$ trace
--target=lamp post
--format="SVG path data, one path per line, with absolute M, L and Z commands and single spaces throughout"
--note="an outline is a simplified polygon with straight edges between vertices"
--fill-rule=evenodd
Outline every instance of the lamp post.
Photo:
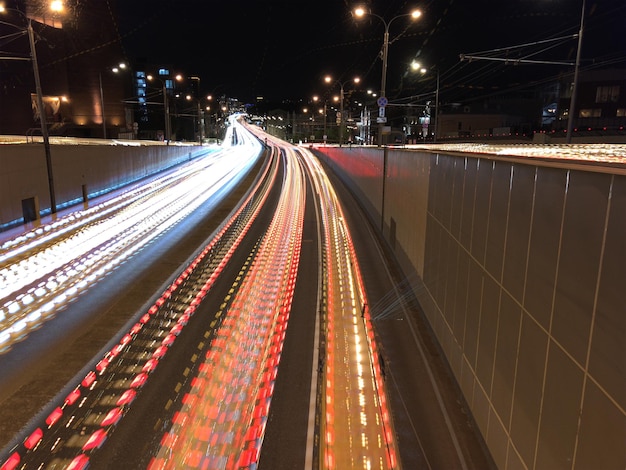
M 199 139 L 201 146 L 204 141 L 205 129 L 204 114 L 201 103 L 200 96 L 200 84 L 201 80 L 199 76 L 190 76 L 186 79 L 193 81 L 197 81 L 197 87 L 194 93 L 185 95 L 185 99 L 188 101 L 192 101 L 195 99 L 197 104 L 196 108 L 197 122 L 197 135 L 196 133 L 195 124 L 194 127 L 194 139 Z M 178 74 L 175 78 L 178 82 L 184 80 L 182 75 Z M 212 97 L 211 95 L 207 95 L 207 100 L 211 101 Z
M 192 76 L 188 78 L 193 81 L 193 80 L 197 81 L 197 97 L 198 95 L 197 104 L 197 115 L 199 130 L 199 138 L 201 146 L 204 141 L 204 115 L 202 111 L 200 100 L 200 77 L 196 76 Z
M 584 26 L 585 6 L 586 1 L 583 0 L 581 14 L 576 57 L 573 82 L 572 90 L 568 114 L 568 118 L 566 138 L 566 143 L 570 144 L 571 142 L 573 130 L 573 125 L 577 94 L 578 83 L 581 53 Z
M 102 77 L 102 72 L 99 72 L 99 81 L 101 108 L 101 112 L 103 131 L 103 139 L 106 139 L 106 119 L 105 110 L 104 97 Z M 124 70 L 126 67 L 126 63 L 121 63 L 117 65 L 119 66 L 112 67 L 111 70 L 114 73 L 119 73 L 120 70 Z
M 410 17 L 414 20 L 422 16 L 421 10 L 415 9 L 411 13 L 398 15 L 387 21 L 381 16 L 371 12 L 364 7 L 357 7 L 354 11 L 355 16 L 360 17 L 368 15 L 375 17 L 382 21 L 385 31 L 384 30 L 382 57 L 382 67 L 381 90 L 379 101 L 379 116 L 377 121 L 380 123 L 379 134 L 379 146 L 382 135 L 382 125 L 386 122 L 386 118 L 384 114 L 384 109 L 387 103 L 386 96 L 386 79 L 388 62 L 389 32 L 390 26 L 394 20 L 404 17 Z
M 204 141 L 204 123 L 203 112 L 201 106 L 200 99 L 195 97 L 188 93 L 185 97 L 186 100 L 191 102 L 196 101 L 196 114 L 198 126 L 198 136 L 201 146 Z M 195 128 L 194 131 L 195 133 Z
M 54 183 L 49 136 L 45 110 L 43 102 L 43 96 L 40 78 L 32 20 L 19 10 L 6 8 L 3 4 L 0 4 L 0 14 L 10 10 L 17 13 L 25 19 L 27 23 L 25 31 L 28 35 L 30 50 L 30 60 L 32 64 L 36 93 L 36 100 L 38 109 L 46 162 L 51 214 L 56 214 L 57 210 Z M 61 12 L 63 9 L 62 1 L 56 0 L 50 3 L 50 9 L 54 12 Z M 17 25 L 12 25 L 19 29 Z
M 310 135 L 310 132 L 308 131 L 310 118 L 308 117 L 309 109 L 305 106 L 302 110 L 302 132 L 303 140 L 306 142 L 308 139 L 308 135 Z
M 204 142 L 205 134 L 204 129 L 205 131 L 204 113 L 201 107 L 201 104 L 199 99 L 198 98 L 197 105 L 198 120 L 199 126 L 199 136 L 200 144 L 201 146 Z
M 169 106 L 168 97 L 166 83 L 162 79 L 154 77 L 153 75 L 147 75 L 147 79 L 150 81 L 156 80 L 160 82 L 162 86 L 163 101 L 164 107 L 165 129 L 165 141 L 169 144 L 171 137 L 171 128 Z
M 207 137 L 215 137 L 215 131 L 213 127 L 212 118 L 211 108 L 211 104 L 213 100 L 213 95 L 209 93 L 206 97 L 208 104 L 205 108 L 206 113 L 204 114 L 206 115 L 208 120 L 207 125 Z
M 439 98 L 440 80 L 440 76 L 439 69 L 435 67 L 436 75 L 436 80 L 435 103 L 435 109 L 433 123 L 433 143 L 437 143 L 438 120 Z M 411 64 L 411 68 L 418 71 L 422 74 L 428 73 L 428 69 L 422 67 L 420 63 L 413 61 Z
M 323 134 L 322 138 L 325 145 L 326 144 L 327 136 L 327 118 L 326 120 L 327 114 L 327 103 L 325 99 L 324 103 L 323 112 L 322 109 L 319 110 L 320 114 L 323 114 Z M 313 102 L 317 103 L 319 101 L 319 97 L 317 96 L 313 96 L 312 98 Z M 312 114 L 313 118 L 312 122 L 315 122 L 315 117 L 314 113 Z M 313 130 L 314 132 L 314 128 L 313 126 Z
M 343 143 L 344 119 L 344 86 L 349 83 L 352 82 L 356 84 L 360 83 L 360 77 L 356 77 L 351 80 L 346 81 L 342 82 L 338 80 L 334 82 L 340 86 L 340 117 L 339 140 L 339 146 L 341 147 Z M 326 83 L 330 83 L 334 81 L 331 76 L 326 76 L 324 79 Z
M 213 88 L 211 92 L 206 95 L 206 100 L 208 104 L 205 108 L 205 117 L 207 120 L 207 128 L 205 131 L 205 136 L 217 137 L 218 133 L 219 109 L 220 111 L 219 102 L 219 96 L 215 93 L 225 85 L 219 84 Z M 214 102 L 214 105 L 211 104 Z

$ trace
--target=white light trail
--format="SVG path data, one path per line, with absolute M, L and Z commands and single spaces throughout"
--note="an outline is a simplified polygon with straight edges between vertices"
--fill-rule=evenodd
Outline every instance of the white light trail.
M 132 189 L 121 195 L 87 210 L 71 214 L 3 243 L 0 248 L 0 351 L 5 350 L 15 341 L 20 340 L 49 317 L 61 311 L 70 300 L 79 295 L 138 251 L 178 223 L 223 188 L 242 176 L 253 164 L 260 151 L 260 144 L 249 141 L 245 144 L 221 149 L 204 158 L 197 160 L 142 187 Z

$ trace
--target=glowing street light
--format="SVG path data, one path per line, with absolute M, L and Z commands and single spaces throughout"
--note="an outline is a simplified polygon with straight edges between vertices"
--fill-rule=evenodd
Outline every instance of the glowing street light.
M 169 107 L 167 87 L 166 82 L 162 79 L 149 74 L 146 78 L 149 82 L 155 80 L 160 82 L 162 86 L 163 101 L 164 105 L 165 123 L 165 141 L 169 144 L 171 137 L 171 127 Z M 182 76 L 179 74 L 175 76 L 175 80 L 178 81 L 182 80 Z
M 339 97 L 340 105 L 340 118 L 339 141 L 339 146 L 343 145 L 344 123 L 345 123 L 344 116 L 344 86 L 351 82 L 355 84 L 360 83 L 360 77 L 355 77 L 351 80 L 342 82 L 338 80 L 334 81 L 334 82 L 340 86 L 340 99 Z M 332 83 L 334 79 L 329 75 L 324 78 L 326 83 Z
M 186 100 L 190 102 L 196 101 L 196 111 L 198 123 L 198 138 L 201 145 L 203 144 L 204 140 L 204 123 L 203 112 L 201 106 L 200 98 L 196 99 L 192 94 L 187 94 L 185 97 Z
M 381 82 L 381 97 L 385 97 L 386 89 L 386 80 L 388 56 L 389 38 L 389 28 L 393 21 L 399 18 L 405 17 L 409 17 L 413 20 L 420 18 L 422 14 L 419 9 L 415 9 L 411 13 L 398 15 L 387 21 L 382 17 L 368 10 L 364 7 L 357 7 L 354 11 L 355 16 L 359 18 L 363 17 L 367 15 L 375 17 L 382 21 L 385 27 L 383 46 L 383 66 Z
M 187 78 L 192 81 L 197 81 L 197 99 L 192 95 L 186 95 L 186 101 L 192 101 L 196 99 L 197 108 L 196 110 L 197 116 L 198 138 L 201 146 L 203 144 L 205 132 L 204 127 L 205 127 L 204 116 L 200 99 L 200 84 L 201 80 L 199 76 L 191 76 Z M 177 81 L 182 81 L 183 78 L 180 74 L 176 76 Z M 211 100 L 212 96 L 208 94 L 207 99 Z
M 103 139 L 107 139 L 106 130 L 106 122 L 105 111 L 104 96 L 102 78 L 102 72 L 99 72 L 100 101 L 101 107 L 101 112 L 103 131 Z M 118 65 L 111 68 L 111 71 L 116 74 L 121 72 L 121 71 L 126 69 L 126 63 L 119 63 Z
M 436 143 L 437 142 L 438 120 L 439 98 L 440 78 L 439 69 L 436 67 L 436 80 L 435 103 L 435 109 L 433 127 L 433 142 Z M 423 75 L 429 71 L 418 62 L 413 61 L 411 64 L 411 69 L 418 71 Z
M 405 17 L 409 17 L 414 21 L 422 16 L 421 10 L 417 9 L 410 12 L 410 13 L 398 15 L 387 21 L 382 17 L 370 11 L 364 7 L 360 6 L 354 10 L 354 14 L 358 19 L 367 15 L 378 18 L 383 24 L 385 29 L 383 41 L 382 69 L 381 88 L 380 96 L 378 100 L 379 104 L 379 115 L 378 122 L 381 124 L 379 132 L 379 146 L 382 135 L 382 124 L 386 123 L 386 118 L 384 114 L 384 110 L 387 102 L 386 97 L 386 81 L 388 57 L 389 37 L 389 28 L 393 21 L 399 18 Z

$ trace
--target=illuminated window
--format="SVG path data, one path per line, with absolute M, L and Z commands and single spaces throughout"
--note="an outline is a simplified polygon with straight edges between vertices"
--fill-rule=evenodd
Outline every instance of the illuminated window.
M 626 108 L 618 108 L 616 113 L 616 117 L 626 117 Z
M 164 68 L 162 68 L 158 70 L 158 74 L 161 76 L 169 76 L 169 70 Z
M 617 102 L 619 98 L 619 92 L 620 88 L 618 84 L 613 86 L 601 86 L 597 87 L 596 92 L 596 98 L 595 102 L 598 103 Z
M 580 118 L 584 118 L 601 117 L 601 110 L 599 109 L 581 109 L 579 112 L 579 116 Z

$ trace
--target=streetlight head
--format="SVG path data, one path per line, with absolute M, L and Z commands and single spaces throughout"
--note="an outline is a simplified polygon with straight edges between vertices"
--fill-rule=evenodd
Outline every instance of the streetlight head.
M 177 74 L 175 77 L 176 82 L 177 81 L 181 81 L 183 80 L 183 76 L 181 74 Z
M 353 11 L 354 15 L 358 18 L 360 18 L 366 15 L 367 13 L 367 9 L 363 6 L 357 6 Z
M 355 84 L 361 83 L 359 82 L 361 81 L 360 77 L 355 77 L 353 80 Z
M 152 81 L 154 78 L 154 76 L 150 74 L 149 74 L 146 76 L 147 80 Z
M 412 19 L 416 19 L 420 17 L 421 17 L 422 13 L 421 10 L 417 9 L 416 9 L 412 11 L 410 15 L 411 15 Z
M 0 13 L 2 13 L 6 12 L 6 7 L 4 3 L 0 3 Z
M 422 74 L 425 74 L 427 71 L 427 69 L 421 65 L 422 64 L 416 61 L 412 61 L 411 64 L 412 71 L 413 70 L 418 71 Z
M 327 83 L 330 83 L 332 81 L 332 77 L 329 75 L 328 75 L 324 77 L 324 81 Z
M 61 0 L 53 0 L 50 4 L 50 9 L 54 12 L 62 12 L 64 8 L 63 1 Z

